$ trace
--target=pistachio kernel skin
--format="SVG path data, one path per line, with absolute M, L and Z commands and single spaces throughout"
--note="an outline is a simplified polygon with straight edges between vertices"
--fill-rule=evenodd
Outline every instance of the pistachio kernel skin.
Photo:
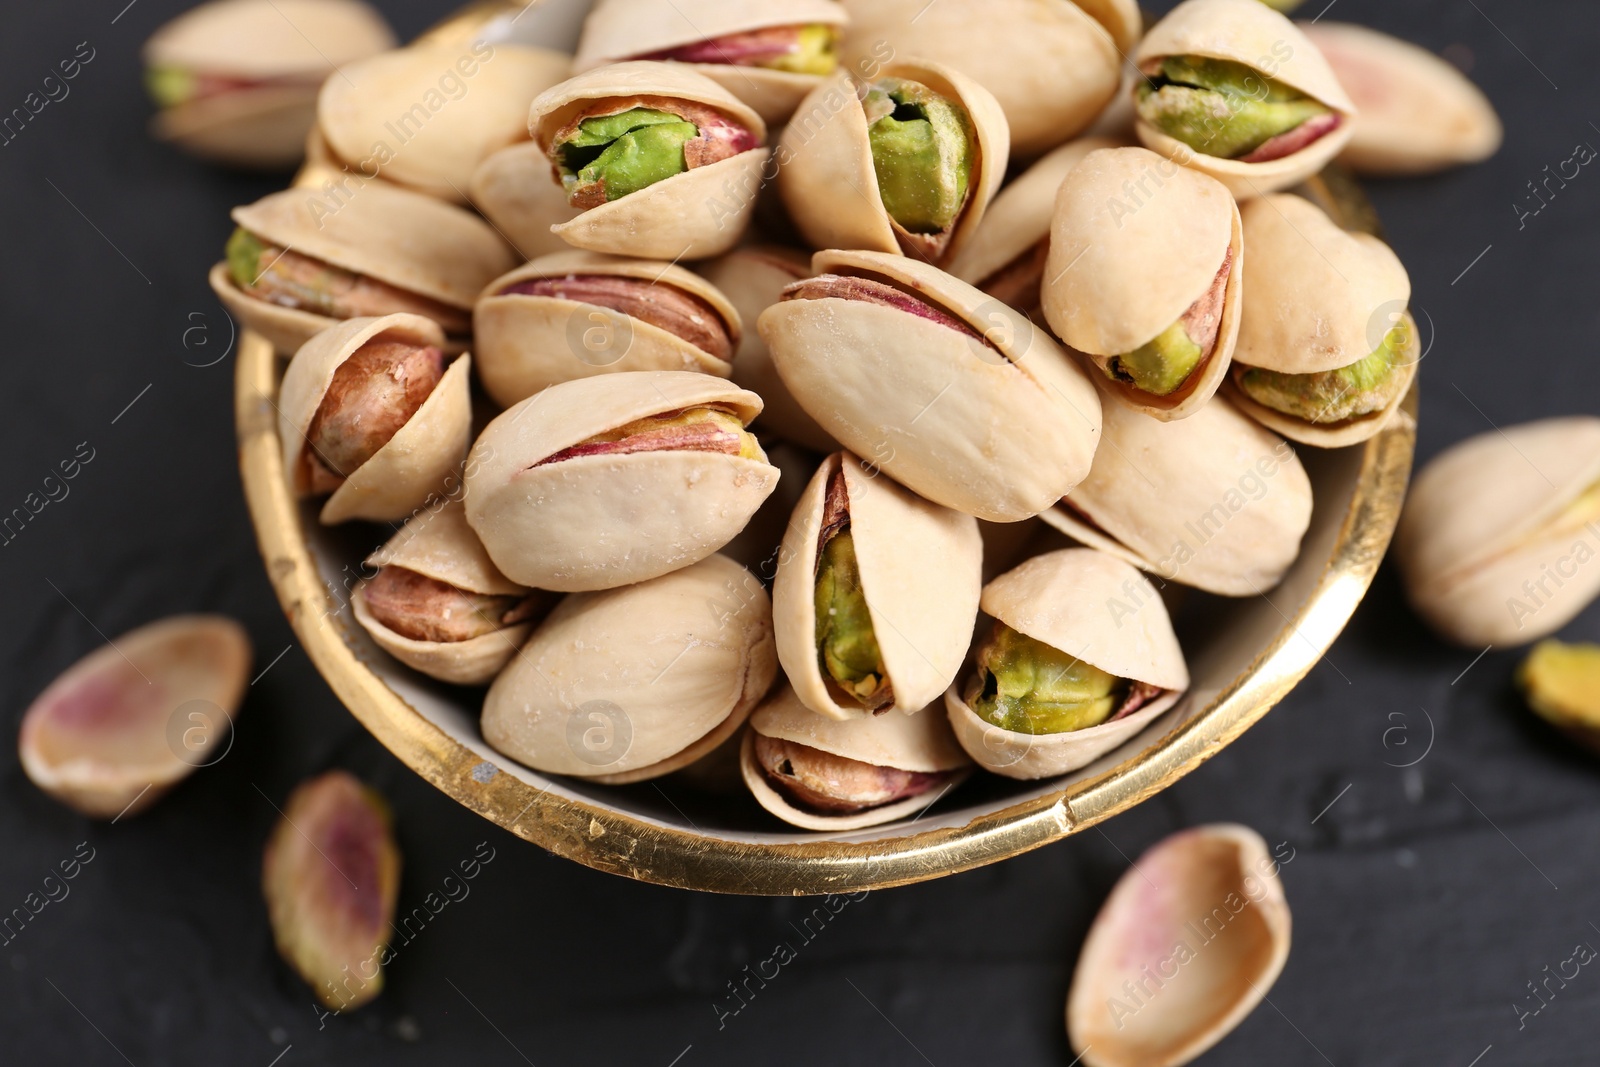
M 415 414 L 442 379 L 445 362 L 440 348 L 389 340 L 381 336 L 365 343 L 338 366 L 305 434 L 310 445 L 306 458 L 313 468 L 313 488 L 319 488 L 317 474 L 332 475 L 335 486 L 376 454 Z
M 851 759 L 794 742 L 756 733 L 755 738 L 755 755 L 768 780 L 799 805 L 818 811 L 839 814 L 856 812 L 927 792 L 949 778 L 950 774 L 906 771 Z
M 497 595 L 474 593 L 398 565 L 386 565 L 362 587 L 367 609 L 374 618 L 396 634 L 417 641 L 444 643 L 464 641 L 495 632 L 512 623 L 524 598 L 518 595 Z

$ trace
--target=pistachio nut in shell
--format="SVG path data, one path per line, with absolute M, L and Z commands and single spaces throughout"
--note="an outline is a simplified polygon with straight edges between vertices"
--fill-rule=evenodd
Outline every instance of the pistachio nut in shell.
M 684 0 L 668 5 L 655 0 L 599 0 L 587 17 L 574 61 L 576 71 L 630 59 L 678 62 L 717 82 L 757 112 L 769 125 L 783 124 L 814 85 L 837 67 L 837 38 L 846 13 L 835 0 Z
M 401 314 L 344 321 L 314 336 L 293 356 L 283 377 L 277 407 L 285 473 L 300 497 L 331 492 L 319 515 L 325 525 L 357 519 L 404 520 L 435 495 L 442 496 L 465 455 L 471 436 L 470 357 L 466 354 L 445 362 L 440 349 L 444 338 L 436 323 L 419 316 Z
M 421 44 L 377 55 L 346 67 L 343 77 L 328 77 L 318 98 L 318 126 L 336 157 L 366 173 L 377 172 L 385 179 L 448 201 L 464 203 L 473 171 L 491 153 L 526 137 L 527 102 L 570 75 L 570 57 L 562 53 L 505 42 L 474 41 L 471 45 Z
M 828 456 L 811 480 L 785 532 L 773 588 L 774 621 L 779 657 L 798 700 L 817 714 L 836 719 L 858 719 L 870 713 L 915 713 L 937 700 L 964 663 L 978 608 L 983 552 L 976 519 L 919 498 L 846 452 Z
M 1277 872 L 1281 865 L 1257 832 L 1239 824 L 1211 824 L 1178 832 L 1153 845 L 1119 879 L 1092 924 L 1078 958 L 1066 1004 L 1066 1026 L 1073 1049 L 1087 1067 L 1178 1067 L 1196 1058 L 1233 1030 L 1265 997 L 1286 963 L 1291 941 L 1291 916 Z M 1157 1009 L 1144 1010 L 1127 995 L 1130 982 L 1150 992 Z M 1152 992 L 1149 977 L 1159 974 Z
M 302 157 L 307 135 L 314 123 L 317 93 L 328 72 L 394 47 L 395 37 L 376 10 L 358 0 L 216 0 L 193 8 L 156 30 L 143 48 L 146 88 L 159 109 L 151 124 L 153 135 L 201 158 L 233 166 L 269 169 L 289 168 Z
M 1516 678 L 1530 708 L 1542 718 L 1590 749 L 1600 751 L 1600 646 L 1591 643 L 1569 644 L 1547 638 L 1537 644 L 1518 668 Z
M 905 254 L 932 263 L 947 263 L 971 237 L 1003 179 L 1010 148 L 1005 118 L 992 94 L 977 82 L 951 68 L 928 61 L 897 60 L 879 68 L 870 79 L 859 79 L 842 69 L 814 89 L 785 128 L 778 148 L 778 190 L 797 229 L 811 246 Z
M 1452 64 L 1420 47 L 1372 29 L 1346 23 L 1320 21 L 1300 26 L 1334 71 L 1360 111 L 1350 140 L 1338 160 L 1360 174 L 1380 176 L 1425 174 L 1490 158 L 1503 140 L 1503 127 L 1489 99 Z
M 31 781 L 50 796 L 89 817 L 110 819 L 146 808 L 198 766 L 208 765 L 225 755 L 232 740 L 232 721 L 245 691 L 252 654 L 248 634 L 233 620 L 213 615 L 179 615 L 145 625 L 89 653 L 55 679 L 30 705 L 22 717 L 18 746 L 21 767 Z
M 1043 517 L 1048 523 L 1081 543 L 1104 550 L 1162 578 L 1225 596 L 1253 596 L 1274 588 L 1297 557 L 1312 514 L 1313 496 L 1310 481 L 1292 446 L 1245 415 L 1223 396 L 1215 399 L 1190 418 L 1175 422 L 1156 421 L 1110 396 L 1104 402 L 1104 443 L 1087 478 Z
M 747 228 L 770 153 L 764 146 L 767 128 L 759 115 L 714 81 L 681 64 L 638 61 L 591 69 L 545 91 L 533 100 L 528 123 L 537 147 L 552 161 L 552 179 L 566 190 L 570 204 L 582 210 L 573 220 L 553 226 L 552 231 L 573 246 L 594 251 L 673 261 L 708 258 L 734 247 Z
M 566 241 L 552 232 L 552 228 L 575 218 L 580 212 L 568 203 L 564 190 L 549 180 L 552 165 L 534 142 L 525 141 L 499 150 L 485 158 L 474 171 L 468 188 L 471 201 L 523 258 L 530 260 L 570 248 Z
M 1158 420 L 1182 420 L 1205 406 L 1223 382 L 1234 352 L 1243 308 L 1245 244 L 1238 207 L 1224 185 L 1142 148 L 1108 148 L 1089 154 L 1063 178 L 1056 198 L 1041 291 L 1044 312 L 1055 334 L 1094 365 L 1114 393 Z
M 1186 664 L 1160 596 L 1141 573 L 1120 559 L 1092 549 L 1072 548 L 1039 555 L 989 582 L 982 591 L 981 610 L 995 620 L 994 630 L 978 643 L 976 672 L 955 682 L 945 693 L 946 710 L 958 741 L 981 767 L 1016 780 L 1044 778 L 1078 769 L 1133 737 L 1176 703 L 1190 682 Z
M 500 405 L 509 406 L 549 386 L 583 377 L 628 371 L 683 370 L 727 377 L 743 330 L 739 313 L 722 293 L 702 277 L 676 265 L 569 249 L 539 258 L 489 283 L 474 310 L 474 356 L 486 392 Z
M 238 227 L 228 244 L 226 259 L 213 267 L 208 280 L 226 309 L 242 326 L 264 335 L 282 355 L 291 355 L 315 334 L 345 319 L 399 313 L 424 314 L 443 327 L 450 352 L 462 351 L 471 326 L 471 307 L 486 284 L 515 265 L 510 251 L 491 227 L 470 212 L 375 180 L 339 197 L 311 188 L 291 188 L 231 212 Z
M 1023 158 L 1038 155 L 1084 130 L 1116 95 L 1120 79 L 1121 54 L 1131 50 L 1140 33 L 1140 15 L 1133 0 L 1087 0 L 1083 3 L 1036 3 L 1026 0 L 946 0 L 930 5 L 924 0 L 846 0 L 850 18 L 841 42 L 841 59 L 855 71 L 869 72 L 892 57 L 918 57 L 951 66 L 992 91 L 1008 123 L 1012 151 Z
M 689 765 L 730 737 L 770 688 L 777 672 L 769 596 L 754 575 L 724 556 L 713 555 L 680 570 L 624 588 L 569 595 L 555 609 L 489 690 L 482 716 L 483 737 L 496 750 L 538 771 L 572 775 L 614 784 L 646 780 Z
M 377 996 L 384 986 L 382 969 L 398 895 L 401 857 L 394 839 L 391 813 L 382 796 L 345 771 L 335 769 L 300 784 L 287 799 L 265 847 L 262 869 L 262 888 L 277 950 L 311 988 L 322 1005 L 339 1012 L 360 1007 Z
M 469 457 L 465 482 L 467 518 L 497 566 L 514 582 L 563 592 L 611 588 L 656 577 L 707 557 L 733 538 L 777 485 L 779 473 L 744 427 L 761 409 L 760 398 L 713 376 L 680 371 L 636 371 L 570 381 L 545 390 L 503 412 L 481 433 Z
M 1015 522 L 1046 510 L 1087 474 L 1100 436 L 1100 399 L 1087 375 L 1041 330 L 1020 314 L 930 265 L 892 254 L 857 251 L 824 251 L 813 257 L 814 278 L 795 284 L 781 302 L 762 313 L 757 325 L 789 390 L 821 426 L 843 446 L 928 500 L 982 519 Z
M 1357 109 L 1322 54 L 1288 18 L 1257 0 L 1186 0 L 1150 29 L 1132 58 L 1145 78 L 1135 85 L 1136 135 L 1146 147 L 1222 182 L 1240 201 L 1290 187 L 1318 172 L 1342 150 L 1352 136 Z
M 821 715 L 806 707 L 787 686 L 754 711 L 740 752 L 740 767 L 745 783 L 761 807 L 784 821 L 811 830 L 846 832 L 918 815 L 966 776 L 972 763 L 953 738 L 948 722 L 935 709 L 920 715 L 884 715 L 842 720 Z
M 1467 647 L 1523 645 L 1556 632 L 1600 594 L 1600 432 L 1600 417 L 1572 416 L 1503 427 L 1457 443 L 1430 461 L 1414 479 L 1396 535 L 1396 556 L 1412 607 L 1443 637 Z

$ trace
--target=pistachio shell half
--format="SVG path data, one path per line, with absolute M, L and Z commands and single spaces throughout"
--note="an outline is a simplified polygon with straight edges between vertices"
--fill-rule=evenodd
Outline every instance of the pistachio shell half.
M 726 557 L 713 555 L 678 571 L 624 588 L 567 596 L 490 688 L 481 720 L 485 740 L 497 750 L 534 769 L 615 784 L 651 779 L 692 763 L 731 736 L 769 689 L 776 674 L 769 598 L 756 577 Z
M 1017 312 L 927 264 L 896 255 L 861 251 L 824 251 L 814 257 L 813 268 L 821 277 L 800 283 L 780 303 L 763 312 L 757 324 L 785 384 L 816 421 L 850 451 L 931 501 L 986 520 L 1015 521 L 1043 512 L 1085 476 L 1100 436 L 1100 400 L 1088 378 L 1043 331 Z
M 1600 591 L 1600 418 L 1580 416 L 1545 420 L 1493 430 L 1454 445 L 1428 463 L 1414 481 L 1396 536 L 1396 554 L 1411 604 L 1440 635 L 1465 646 L 1516 646 L 1547 636 L 1573 619 Z
M 580 212 L 569 205 L 564 189 L 550 181 L 551 163 L 534 142 L 522 142 L 499 150 L 484 159 L 474 172 L 469 187 L 471 201 L 524 259 L 530 260 L 572 247 L 552 232 L 552 228 L 575 218 Z

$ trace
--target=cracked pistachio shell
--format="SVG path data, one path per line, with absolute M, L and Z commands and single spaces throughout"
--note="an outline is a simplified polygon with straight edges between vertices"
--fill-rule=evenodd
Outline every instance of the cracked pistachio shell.
M 764 28 L 823 24 L 838 26 L 846 21 L 845 10 L 833 0 L 682 0 L 669 4 L 654 0 L 599 0 L 586 19 L 574 61 L 574 71 L 582 71 L 638 56 Z M 800 102 L 820 80 L 819 76 L 749 66 L 715 63 L 691 63 L 684 66 L 716 82 L 760 114 L 765 123 L 775 125 L 787 121 Z
M 740 771 L 755 800 L 766 810 L 789 824 L 820 831 L 849 831 L 891 822 L 921 812 L 937 795 L 920 794 L 861 811 L 845 813 L 818 813 L 797 806 L 769 783 L 754 753 L 755 734 L 804 745 L 833 755 L 877 766 L 922 773 L 961 772 L 944 790 L 963 779 L 971 761 L 956 742 L 946 719 L 934 713 L 913 716 L 886 714 L 842 721 L 819 714 L 806 707 L 790 687 L 784 687 L 753 712 L 740 754 Z
M 862 84 L 843 67 L 809 94 L 784 130 L 778 151 L 778 189 L 794 224 L 809 244 L 818 249 L 860 249 L 898 255 L 902 252 L 895 227 L 881 199 L 864 107 L 856 88 Z M 893 77 L 918 82 L 965 110 L 972 130 L 973 156 L 966 200 L 950 229 L 951 237 L 939 260 L 946 263 L 957 254 L 975 231 L 1004 179 L 1009 152 L 1009 134 L 1004 115 L 992 94 L 977 81 L 949 67 L 925 60 L 896 60 L 878 68 L 871 78 Z
M 757 325 L 788 388 L 818 423 L 845 447 L 928 500 L 979 518 L 1010 523 L 1045 511 L 1088 473 L 1100 436 L 1100 400 L 1091 381 L 1043 331 L 1016 312 L 932 266 L 897 255 L 859 251 L 823 251 L 813 258 L 813 272 L 853 275 L 888 283 L 962 320 L 990 339 L 993 347 L 965 333 L 896 308 L 838 298 L 784 301 L 763 312 Z
M 570 595 L 560 603 L 489 690 L 482 716 L 483 737 L 496 750 L 536 770 L 578 776 L 613 784 L 647 780 L 689 765 L 731 736 L 770 688 L 776 674 L 769 598 L 757 578 L 727 557 L 713 555 L 681 570 L 624 588 Z
M 978 609 L 983 552 L 976 519 L 922 499 L 860 463 L 856 457 L 842 451 L 827 458 L 811 480 L 792 517 L 783 540 L 773 591 L 774 619 L 780 661 L 799 701 L 822 716 L 841 720 L 883 716 L 894 711 L 912 715 L 938 699 L 964 663 Z M 848 502 L 849 522 L 863 594 L 895 701 L 875 716 L 838 689 L 820 668 L 816 631 L 815 592 L 818 550 L 829 482 L 836 471 L 842 471 Z
M 1121 54 L 1131 50 L 1139 35 L 1140 17 L 1134 0 L 1087 0 L 1083 3 L 1038 3 L 1031 0 L 942 0 L 930 5 L 924 0 L 846 0 L 851 20 L 841 40 L 841 60 L 855 70 L 870 71 L 890 58 L 914 56 L 949 65 L 974 79 L 994 94 L 1008 124 L 1011 150 L 1027 158 L 1052 148 L 1088 127 L 1116 94 L 1120 80 Z
M 1242 824 L 1212 824 L 1174 833 L 1145 852 L 1118 881 L 1091 926 L 1076 965 L 1066 1005 L 1066 1026 L 1072 1047 L 1085 1067 L 1179 1067 L 1192 1061 L 1227 1035 L 1259 1005 L 1281 972 L 1291 947 L 1291 917 L 1277 873 L 1280 866 L 1259 834 Z M 1129 983 L 1150 993 L 1158 1007 L 1147 1011 L 1129 999 Z M 1220 917 L 1227 935 L 1194 944 L 1200 924 L 1213 929 Z M 1154 991 L 1149 979 L 1159 973 Z
M 1503 127 L 1489 99 L 1454 66 L 1425 49 L 1372 29 L 1351 24 L 1320 21 L 1299 26 L 1325 57 L 1360 111 L 1350 140 L 1339 160 L 1360 174 L 1380 176 L 1424 174 L 1486 159 L 1497 151 L 1503 138 Z
M 705 166 L 681 172 L 621 198 L 581 212 L 570 221 L 554 225 L 551 231 L 573 246 L 599 252 L 673 261 L 703 259 L 723 253 L 740 241 L 753 213 L 758 189 L 771 154 L 768 148 L 756 148 Z M 682 64 L 633 61 L 588 70 L 541 93 L 532 103 L 527 124 L 540 151 L 549 156 L 555 134 L 582 110 L 607 99 L 658 95 L 709 105 L 751 131 L 760 145 L 766 141 L 766 125 L 757 113 L 717 83 Z
M 461 309 L 470 310 L 486 283 L 515 266 L 511 252 L 490 226 L 468 211 L 382 182 L 370 181 L 352 189 L 341 204 L 318 189 L 293 188 L 276 193 L 232 211 L 233 222 L 267 242 Z M 208 281 L 225 307 L 242 326 L 263 334 L 281 354 L 292 354 L 317 333 L 341 321 L 319 314 L 275 305 L 244 294 L 232 281 L 225 261 L 212 267 Z M 447 351 L 461 351 L 460 341 L 444 346 Z
M 583 377 L 638 370 L 684 370 L 728 378 L 732 365 L 659 326 L 573 299 L 522 294 L 498 295 L 501 290 L 520 282 L 578 274 L 624 277 L 676 288 L 711 305 L 736 347 L 743 330 L 739 312 L 716 287 L 686 268 L 649 260 L 616 257 L 569 248 L 533 261 L 489 283 L 474 308 L 474 349 L 478 372 L 486 391 L 499 405 L 510 406 L 549 386 Z
M 570 248 L 567 243 L 552 232 L 552 227 L 572 220 L 580 212 L 568 204 L 564 189 L 550 180 L 551 163 L 534 142 L 522 142 L 499 150 L 484 159 L 473 173 L 469 188 L 470 198 L 520 255 L 529 260 Z
M 1176 165 L 1146 149 L 1129 147 L 1093 151 L 1066 175 L 1058 191 L 1051 226 L 1051 245 L 1041 289 L 1044 311 L 1054 333 L 1101 368 L 1111 356 L 1129 353 L 1158 337 L 1210 291 L 1225 257 L 1232 254 L 1214 350 L 1176 392 L 1164 397 L 1145 392 L 1130 383 L 1105 380 L 1107 388 L 1146 414 L 1165 421 L 1187 418 L 1203 408 L 1221 386 L 1234 353 L 1243 308 L 1245 245 L 1238 206 L 1223 185 L 1203 174 Z
M 492 595 L 523 595 L 529 590 L 507 579 L 493 564 L 466 520 L 464 505 L 457 499 L 419 512 L 386 543 L 364 561 L 369 568 L 398 566 L 469 592 Z M 365 581 L 356 587 L 351 597 L 354 615 L 377 645 L 407 665 L 443 682 L 475 686 L 489 682 L 507 663 L 534 628 L 532 622 L 521 623 L 463 641 L 441 642 L 417 640 L 394 632 L 370 614 L 365 597 Z
M 1577 416 L 1543 420 L 1484 433 L 1452 446 L 1427 464 L 1414 481 L 1396 536 L 1396 555 L 1412 606 L 1440 635 L 1467 647 L 1522 645 L 1557 631 L 1592 601 L 1600 588 L 1600 506 L 1593 491 L 1600 482 L 1600 418 Z
M 345 68 L 344 77 L 328 77 L 318 98 L 318 125 L 335 156 L 353 165 L 369 159 L 382 164 L 382 178 L 451 202 L 464 203 L 474 169 L 491 153 L 526 137 L 526 102 L 569 76 L 570 57 L 558 52 L 503 42 L 491 45 L 418 45 L 377 55 Z
M 511 579 L 533 587 L 565 592 L 611 588 L 653 578 L 708 557 L 737 535 L 778 483 L 779 470 L 766 461 L 707 451 L 671 450 L 580 456 L 539 467 L 543 459 L 602 433 L 649 416 L 704 405 L 728 406 L 746 425 L 761 409 L 761 398 L 714 376 L 680 371 L 637 371 L 571 381 L 553 386 L 506 410 L 485 428 L 469 455 L 465 482 L 467 517 L 495 564 Z
M 1089 476 L 1067 497 L 1091 522 L 1058 505 L 1043 515 L 1048 523 L 1082 543 L 1107 552 L 1166 579 L 1225 596 L 1253 596 L 1275 587 L 1297 556 L 1311 517 L 1313 496 L 1309 478 L 1291 446 L 1219 397 L 1188 419 L 1175 422 L 1153 420 L 1112 397 L 1104 402 L 1105 438 Z
M 1156 68 L 1166 56 L 1197 55 L 1245 64 L 1314 99 L 1345 117 L 1340 126 L 1295 152 L 1276 160 L 1253 163 L 1204 155 L 1136 117 L 1134 131 L 1144 146 L 1220 181 L 1241 201 L 1290 187 L 1320 171 L 1351 140 L 1357 110 L 1333 70 L 1315 46 L 1292 21 L 1258 0 L 1186 0 L 1150 29 L 1132 59 L 1145 72 Z
M 1006 730 L 981 719 L 965 701 L 966 678 L 959 679 L 945 692 L 946 709 L 957 739 L 978 764 L 1000 775 L 1020 779 L 1043 778 L 1079 769 L 1133 737 L 1176 703 L 1190 683 L 1187 667 L 1160 595 L 1140 572 L 1118 558 L 1089 548 L 1068 548 L 1040 555 L 990 581 L 982 591 L 981 610 L 1024 635 L 1071 655 L 1116 677 L 1146 683 L 1166 690 L 1159 697 L 1125 717 L 1076 731 L 1034 735 Z
M 441 380 L 414 414 L 371 458 L 355 469 L 329 497 L 320 512 L 320 522 L 330 525 L 354 519 L 390 521 L 408 518 L 431 497 L 445 495 L 471 440 L 470 356 L 464 354 L 450 361 Z M 317 334 L 296 352 L 285 372 L 279 394 L 279 428 L 285 472 L 298 496 L 307 495 L 306 454 L 310 425 L 339 367 L 367 342 L 381 337 L 417 345 L 441 346 L 444 337 L 436 324 L 420 315 L 397 314 L 380 317 L 349 319 Z

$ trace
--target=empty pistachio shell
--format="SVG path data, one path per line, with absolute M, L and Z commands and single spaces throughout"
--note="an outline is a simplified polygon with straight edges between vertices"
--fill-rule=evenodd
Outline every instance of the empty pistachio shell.
M 146 808 L 195 768 L 219 760 L 231 742 L 231 722 L 245 690 L 251 658 L 249 637 L 237 623 L 217 615 L 175 616 L 140 628 L 93 651 L 62 674 L 33 701 L 23 716 L 18 743 L 21 766 L 32 782 L 55 799 L 92 818 L 113 818 Z
M 741 770 L 747 786 L 763 808 L 790 824 L 813 830 L 844 831 L 878 825 L 920 813 L 962 779 L 972 763 L 954 740 L 947 721 L 935 712 L 918 715 L 881 715 L 842 721 L 812 712 L 786 686 L 753 713 L 741 752 Z
M 1041 291 L 1044 311 L 1055 333 L 1099 368 L 1114 392 L 1145 413 L 1164 420 L 1185 419 L 1206 405 L 1223 381 L 1233 356 L 1243 303 L 1244 242 L 1238 208 L 1222 184 L 1142 148 L 1115 148 L 1092 152 L 1063 178 L 1056 201 Z
M 1073 1048 L 1087 1067 L 1175 1067 L 1190 1062 L 1232 1031 L 1261 1001 L 1283 969 L 1290 947 L 1291 917 L 1277 873 L 1280 865 L 1257 832 L 1237 824 L 1213 824 L 1175 833 L 1152 847 L 1120 878 L 1092 924 L 1076 965 L 1066 1007 L 1066 1026 Z
M 341 1012 L 362 1006 L 381 993 L 386 951 L 399 888 L 400 856 L 394 840 L 390 812 L 382 797 L 345 771 L 331 771 L 300 784 L 287 800 L 264 850 L 262 888 L 278 952 L 310 986 L 322 1005 Z
M 681 570 L 629 587 L 567 596 L 490 688 L 481 720 L 484 738 L 496 749 L 534 769 L 616 783 L 647 780 L 691 764 L 733 734 L 770 687 L 776 673 L 770 602 L 758 579 L 724 556 L 713 555 Z
M 1518 669 L 1517 679 L 1532 711 L 1590 748 L 1600 749 L 1600 646 L 1593 644 L 1568 644 L 1548 639 L 1537 644 Z
M 1429 462 L 1415 479 L 1396 535 L 1396 552 L 1411 603 L 1440 635 L 1465 646 L 1525 644 L 1556 631 L 1578 614 L 1600 591 L 1600 418 L 1568 416 L 1497 429 L 1456 444 Z
M 469 189 L 470 200 L 501 233 L 524 259 L 530 260 L 571 247 L 552 231 L 552 227 L 567 222 L 576 217 L 579 211 L 568 204 L 565 191 L 550 180 L 551 163 L 534 142 L 523 142 L 498 150 L 483 160 L 473 173 Z
M 760 316 L 758 327 L 788 388 L 818 423 L 848 449 L 925 498 L 979 518 L 1014 522 L 1045 510 L 1085 475 L 1100 435 L 1100 402 L 1091 382 L 1045 333 L 1020 314 L 927 264 L 885 253 L 829 251 L 816 254 L 812 266 L 822 277 L 805 282 Z
M 1427 50 L 1363 26 L 1320 21 L 1300 27 L 1323 55 L 1360 111 L 1350 142 L 1338 158 L 1359 173 L 1383 176 L 1421 174 L 1487 159 L 1500 147 L 1504 131 L 1490 101 L 1455 67 Z
M 969 644 L 981 584 L 982 546 L 975 519 L 918 498 L 847 453 L 837 453 L 823 462 L 796 508 L 783 541 L 772 594 L 779 657 L 800 701 L 817 713 L 836 719 L 859 718 L 869 711 L 914 713 L 936 700 L 959 671 Z
M 1224 398 L 1215 399 L 1190 418 L 1164 424 L 1111 397 L 1104 402 L 1105 438 L 1088 477 L 1058 506 L 1043 514 L 1047 522 L 1082 543 L 1108 552 L 1166 579 L 1226 596 L 1254 596 L 1275 587 L 1298 555 L 1301 540 L 1309 525 L 1313 501 L 1310 481 L 1291 445 L 1242 414 Z
M 404 314 L 348 320 L 313 336 L 294 356 L 284 374 L 277 406 L 285 469 L 295 491 L 302 496 L 332 491 L 320 514 L 321 522 L 332 524 L 354 519 L 393 520 L 407 518 L 433 496 L 444 495 L 449 477 L 457 471 L 470 441 L 470 355 L 454 358 L 419 403 L 406 405 L 404 418 L 390 418 L 381 405 L 399 402 L 389 391 L 344 382 L 339 371 L 358 354 L 382 347 L 403 350 L 442 345 L 444 338 L 436 323 L 419 316 Z M 349 400 L 338 420 L 352 433 L 365 431 L 376 420 L 385 420 L 385 436 L 369 438 L 356 455 L 366 457 L 354 466 L 333 461 L 320 429 L 340 400 Z M 362 368 L 362 372 L 385 385 L 403 387 L 397 366 L 385 363 Z

